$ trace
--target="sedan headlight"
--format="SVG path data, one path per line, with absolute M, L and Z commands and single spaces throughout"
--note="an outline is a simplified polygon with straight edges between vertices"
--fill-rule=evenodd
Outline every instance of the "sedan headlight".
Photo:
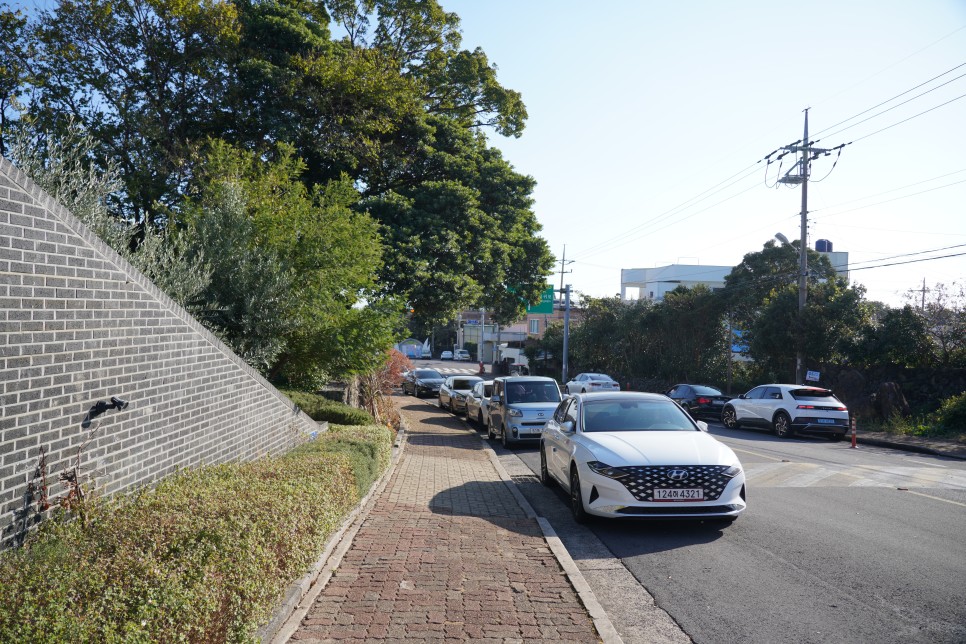
M 586 464 L 593 472 L 606 477 L 614 479 L 619 479 L 628 475 L 619 468 L 612 467 L 600 461 L 591 461 Z
M 523 412 L 521 410 L 512 408 L 507 410 L 507 415 L 510 417 L 521 417 L 523 416 Z
M 740 465 L 733 465 L 723 472 L 723 475 L 730 478 L 733 478 L 742 472 L 742 469 Z

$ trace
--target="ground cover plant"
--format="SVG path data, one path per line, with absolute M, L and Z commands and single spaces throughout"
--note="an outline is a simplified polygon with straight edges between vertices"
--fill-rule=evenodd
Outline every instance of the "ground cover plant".
M 0 553 L 0 641 L 99 642 L 231 642 L 254 641 L 257 628 L 269 620 L 285 587 L 305 573 L 320 554 L 327 539 L 389 464 L 393 435 L 389 429 L 376 425 L 357 426 L 331 425 L 329 431 L 283 456 L 264 458 L 254 462 L 217 465 L 179 473 L 150 490 L 111 500 L 88 500 L 83 520 L 65 513 L 47 519 L 22 547 Z

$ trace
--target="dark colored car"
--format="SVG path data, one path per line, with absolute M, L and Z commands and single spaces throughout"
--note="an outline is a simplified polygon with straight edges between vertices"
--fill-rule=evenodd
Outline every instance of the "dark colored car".
M 716 421 L 720 419 L 725 403 L 735 397 L 723 394 L 720 390 L 706 385 L 688 384 L 678 384 L 667 391 L 666 395 L 677 402 L 695 418 L 702 417 L 710 418 Z
M 421 397 L 428 395 L 434 396 L 439 394 L 440 387 L 444 383 L 444 378 L 438 371 L 431 369 L 418 368 L 408 372 L 402 382 L 402 389 L 403 393 Z

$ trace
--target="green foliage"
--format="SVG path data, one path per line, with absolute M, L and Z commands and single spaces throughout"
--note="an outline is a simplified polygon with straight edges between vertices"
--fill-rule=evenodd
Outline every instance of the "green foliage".
M 944 400 L 935 415 L 936 423 L 939 427 L 948 432 L 966 435 L 966 392 L 964 392 Z
M 0 554 L 0 641 L 253 641 L 255 629 L 269 618 L 284 589 L 314 563 L 328 538 L 390 461 L 392 434 L 383 427 L 334 427 L 327 435 L 286 455 L 244 464 L 223 464 L 171 476 L 152 490 L 107 502 L 93 502 L 87 509 L 87 525 L 61 515 L 44 522 L 23 547 Z
M 282 390 L 292 402 L 298 405 L 300 409 L 314 420 L 344 425 L 370 425 L 375 422 L 371 414 L 363 410 L 335 401 L 331 400 L 319 395 L 295 390 Z
M 288 145 L 278 145 L 270 161 L 214 140 L 194 184 L 195 198 L 180 212 L 185 237 L 192 240 L 192 252 L 217 276 L 201 296 L 208 307 L 202 319 L 248 362 L 273 379 L 310 389 L 331 376 L 339 377 L 375 368 L 382 353 L 391 345 L 402 322 L 400 305 L 392 300 L 373 297 L 382 251 L 377 225 L 367 215 L 351 209 L 360 196 L 345 179 L 309 190 L 300 179 L 305 166 Z

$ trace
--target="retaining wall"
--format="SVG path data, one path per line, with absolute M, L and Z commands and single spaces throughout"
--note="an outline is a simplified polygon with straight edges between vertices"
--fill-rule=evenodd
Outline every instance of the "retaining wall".
M 28 494 L 30 480 L 36 485 L 41 447 L 46 453 L 47 479 L 52 497 L 63 490 L 56 477 L 80 460 L 80 480 L 95 481 L 104 494 L 114 494 L 151 484 L 181 468 L 254 458 L 287 450 L 317 430 L 317 425 L 223 344 L 7 160 L 0 159 L 0 449 L 0 544 L 7 545 L 21 536 L 25 525 L 39 520 L 35 494 Z M 92 419 L 88 412 L 99 401 L 109 402 L 113 395 L 129 402 L 126 409 L 109 409 Z

